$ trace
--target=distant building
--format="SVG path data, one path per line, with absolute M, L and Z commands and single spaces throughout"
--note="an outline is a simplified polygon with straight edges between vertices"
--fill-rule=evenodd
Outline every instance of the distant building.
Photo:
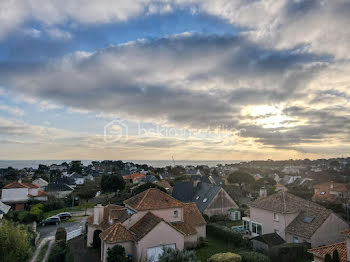
M 330 181 L 332 182 L 327 182 L 315 185 L 314 186 L 314 194 L 312 199 L 315 201 L 323 202 L 324 201 L 336 203 L 346 203 L 350 198 L 350 186 L 349 184 L 341 183 L 337 183 Z
M 199 182 L 202 180 L 196 180 L 188 182 L 179 182 L 174 185 L 172 196 L 179 200 L 183 202 L 195 202 L 200 212 L 209 216 L 218 215 L 229 215 L 229 210 L 233 208 L 234 210 L 239 208 L 235 202 L 223 188 L 219 185 L 215 185 L 205 182 Z
M 123 176 L 124 181 L 128 184 L 133 185 L 139 184 L 142 180 L 146 178 L 146 176 L 147 175 L 138 173 L 134 173 L 132 174 Z
M 24 210 L 26 203 L 30 200 L 46 201 L 47 197 L 45 193 L 41 191 L 39 185 L 34 184 L 30 183 L 23 183 L 20 179 L 19 181 L 15 181 L 5 186 L 2 190 L 1 201 L 11 206 L 15 210 Z
M 68 184 L 54 183 L 49 183 L 47 187 L 45 188 L 45 192 L 49 195 L 51 195 L 58 198 L 64 198 L 66 197 L 73 192 L 73 188 L 67 185 Z
M 83 185 L 85 181 L 85 178 L 81 175 L 76 172 L 74 172 L 68 176 L 70 177 L 68 178 L 74 179 L 75 184 L 78 185 Z
M 33 179 L 32 183 L 38 185 L 39 185 L 40 189 L 43 190 L 44 190 L 44 189 L 48 184 L 49 183 L 45 180 L 41 178 L 38 178 L 34 180 Z

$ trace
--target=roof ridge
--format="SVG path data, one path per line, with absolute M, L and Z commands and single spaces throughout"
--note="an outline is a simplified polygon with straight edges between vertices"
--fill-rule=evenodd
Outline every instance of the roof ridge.
M 141 202 L 142 204 L 145 198 L 148 194 L 150 190 L 149 188 L 145 193 L 143 197 L 139 203 L 138 204 L 136 208 L 139 208 L 141 204 Z

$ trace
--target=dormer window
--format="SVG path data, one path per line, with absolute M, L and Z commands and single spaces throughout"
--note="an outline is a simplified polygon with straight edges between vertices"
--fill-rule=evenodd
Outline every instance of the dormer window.
M 178 211 L 176 209 L 174 212 L 174 217 L 177 218 L 178 216 Z

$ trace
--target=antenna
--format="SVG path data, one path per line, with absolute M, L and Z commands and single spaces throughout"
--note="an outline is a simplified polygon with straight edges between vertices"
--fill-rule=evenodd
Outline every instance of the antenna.
M 175 168 L 175 163 L 173 155 L 172 158 L 174 166 Z

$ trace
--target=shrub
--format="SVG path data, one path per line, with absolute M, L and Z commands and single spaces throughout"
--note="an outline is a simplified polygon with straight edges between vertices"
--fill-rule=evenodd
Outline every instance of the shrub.
M 230 229 L 224 226 L 217 225 L 213 224 L 208 224 L 207 227 L 207 233 L 217 237 L 223 239 L 232 243 L 236 246 L 247 246 L 248 244 L 246 240 L 244 240 L 240 234 L 236 232 L 231 231 Z
M 49 196 L 48 199 L 49 200 L 45 202 L 43 206 L 43 210 L 44 212 L 48 212 L 50 211 L 64 208 L 65 206 L 64 202 L 62 200 L 52 196 Z M 71 205 L 71 200 L 70 203 Z
M 177 249 L 165 248 L 163 253 L 158 259 L 159 262 L 195 262 L 198 260 L 197 259 L 194 252 L 193 251 L 183 250 L 181 251 Z
M 125 252 L 125 248 L 119 245 L 116 245 L 111 248 L 108 248 L 107 253 L 107 262 L 122 262 L 126 261 Z
M 0 261 L 5 262 L 19 262 L 26 261 L 30 253 L 30 245 L 29 234 L 27 230 L 20 226 L 15 226 L 13 223 L 3 220 L 0 229 Z
M 18 212 L 17 218 L 20 223 L 30 223 L 36 220 L 36 216 L 27 211 L 22 211 Z
M 70 251 L 69 247 L 65 241 L 60 240 L 54 244 L 51 250 L 49 257 L 48 262 L 73 262 L 74 260 L 74 258 L 71 252 Z
M 43 215 L 44 213 L 42 209 L 43 209 L 44 205 L 42 204 L 38 204 L 31 206 L 30 213 L 34 218 L 35 216 L 35 221 L 37 221 L 37 222 L 42 220 L 43 219 Z
M 242 262 L 271 262 L 270 258 L 265 255 L 262 254 L 257 252 L 245 252 L 240 254 L 242 258 Z
M 214 255 L 209 258 L 208 262 L 241 262 L 242 260 L 241 256 L 237 254 L 233 253 L 219 253 Z
M 66 241 L 67 237 L 67 233 L 65 228 L 61 227 L 58 227 L 55 235 L 55 240 L 56 242 L 61 241 L 67 242 Z
M 310 248 L 310 244 L 304 243 L 286 243 L 281 245 L 273 247 L 269 250 L 268 254 L 271 259 L 272 262 L 289 262 L 300 261 L 311 258 L 313 256 L 306 251 Z

